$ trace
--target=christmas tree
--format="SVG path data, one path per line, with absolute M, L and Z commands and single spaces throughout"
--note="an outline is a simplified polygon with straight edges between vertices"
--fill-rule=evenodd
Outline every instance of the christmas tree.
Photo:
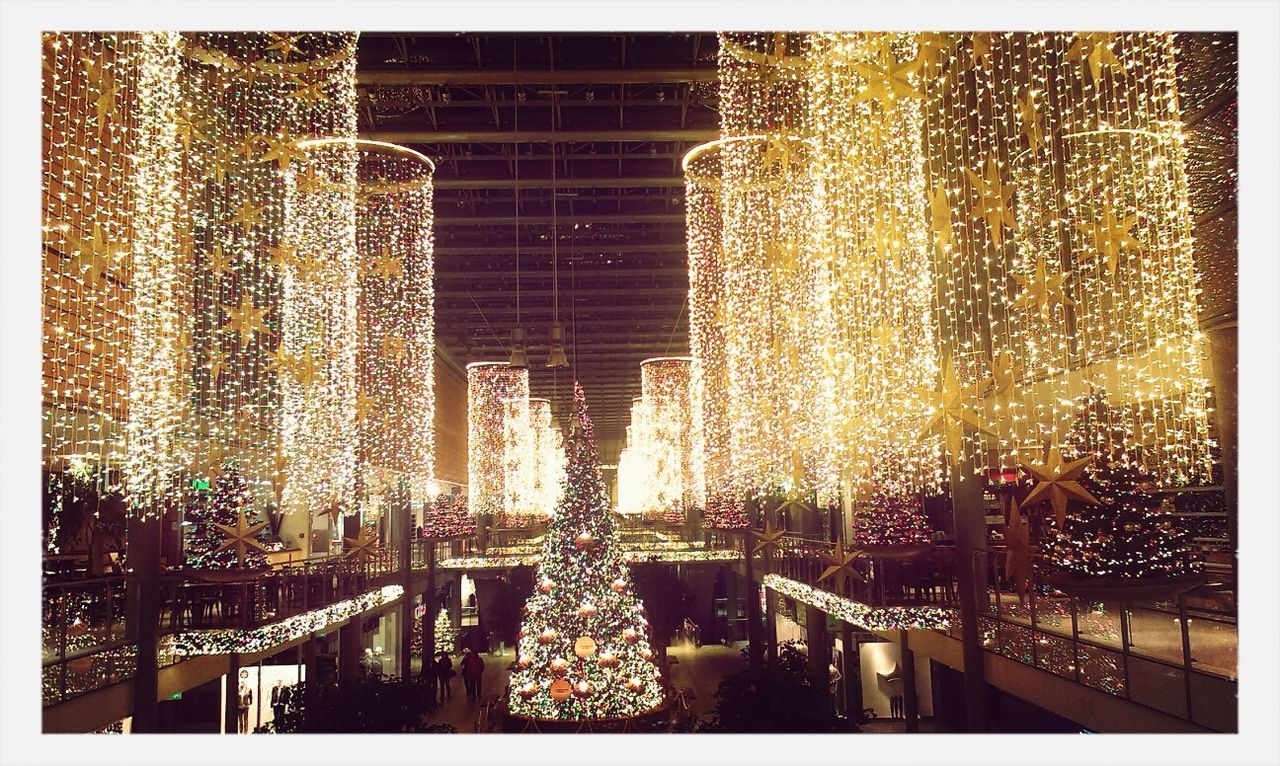
M 1106 578 L 1167 578 L 1190 574 L 1194 571 L 1189 536 L 1173 519 L 1161 510 L 1162 499 L 1149 491 L 1154 479 L 1128 458 L 1134 454 L 1131 440 L 1126 440 L 1122 425 L 1112 417 L 1104 392 L 1096 389 L 1086 398 L 1068 440 L 1079 457 L 1091 453 L 1096 456 L 1080 480 L 1080 485 L 1100 501 L 1100 505 L 1074 504 L 1062 530 L 1053 530 L 1049 557 L 1057 568 L 1073 575 Z
M 517 669 L 511 674 L 509 708 L 512 714 L 529 718 L 581 721 L 633 718 L 660 706 L 665 696 L 649 639 L 649 625 L 620 551 L 618 528 L 608 508 L 608 499 L 600 474 L 592 427 L 581 386 L 575 385 L 577 420 L 569 451 L 561 501 L 546 533 L 535 591 L 525 605 L 525 619 L 519 634 Z
M 919 502 L 912 499 L 888 494 L 878 494 L 872 498 L 867 508 L 854 515 L 853 543 L 858 546 L 926 545 L 930 542 L 930 530 L 922 512 Z
M 265 553 L 251 546 L 227 545 L 228 541 L 235 539 L 223 528 L 239 529 L 241 513 L 249 514 L 251 495 L 247 483 L 234 463 L 228 463 L 214 481 L 211 498 L 199 493 L 186 508 L 186 521 L 189 525 L 185 548 L 185 559 L 189 568 L 224 569 L 237 567 L 258 568 L 266 565 Z M 245 547 L 244 561 L 239 560 L 238 547 Z
M 455 651 L 454 640 L 455 631 L 446 608 L 442 608 L 439 612 L 435 622 L 435 649 L 437 653 L 442 652 L 451 654 Z
M 727 492 L 708 494 L 707 502 L 703 510 L 703 523 L 706 528 L 729 529 L 739 529 L 748 527 L 749 523 L 744 503 L 737 497 Z
M 467 498 L 462 495 L 442 494 L 424 508 L 423 533 L 426 538 L 445 538 L 475 534 L 475 520 L 468 510 Z

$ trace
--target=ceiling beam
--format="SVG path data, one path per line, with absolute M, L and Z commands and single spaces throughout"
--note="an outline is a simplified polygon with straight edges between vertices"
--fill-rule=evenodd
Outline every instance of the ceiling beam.
M 559 247 L 557 251 L 566 256 L 599 254 L 610 255 L 619 254 L 684 253 L 688 247 L 684 240 L 676 242 L 645 244 L 603 244 L 595 245 L 578 243 L 572 246 L 564 245 Z M 514 245 L 439 245 L 434 248 L 434 256 L 483 255 L 501 255 L 514 256 Z M 553 250 L 551 246 L 527 246 L 522 244 L 520 250 L 521 255 L 551 254 Z
M 377 130 L 362 132 L 360 138 L 402 144 L 485 143 L 512 143 L 589 141 L 614 142 L 647 142 L 670 141 L 702 142 L 720 138 L 720 131 L 716 128 L 707 129 L 693 128 L 666 128 L 662 129 L 628 129 L 558 130 L 499 131 L 494 130 L 441 131 L 421 130 Z
M 560 189 L 577 188 L 647 188 L 684 187 L 683 177 L 648 177 L 576 178 L 556 178 L 556 187 Z M 551 178 L 524 178 L 515 179 L 508 178 L 490 179 L 437 179 L 433 184 L 434 190 L 489 189 L 542 189 L 551 187 Z
M 588 212 L 578 212 L 575 216 L 563 215 L 555 219 L 550 215 L 523 215 L 520 219 L 521 225 L 544 224 L 557 223 L 563 225 L 571 225 L 575 223 L 684 223 L 686 217 L 684 213 L 593 214 Z M 476 226 L 515 225 L 515 219 L 514 215 L 455 215 L 437 216 L 434 220 L 435 226 Z
M 358 85 L 579 85 L 688 83 L 693 82 L 717 82 L 719 76 L 717 67 L 622 69 L 563 69 L 532 71 L 528 70 L 438 70 L 364 67 L 357 70 L 356 76 Z

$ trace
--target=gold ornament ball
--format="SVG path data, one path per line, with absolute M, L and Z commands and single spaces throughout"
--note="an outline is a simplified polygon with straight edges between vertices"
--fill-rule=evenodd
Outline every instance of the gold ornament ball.
M 518 692 L 522 698 L 528 699 L 535 695 L 539 690 L 539 685 L 535 682 L 530 682 L 530 683 L 521 688 Z
M 574 651 L 577 656 L 584 659 L 593 655 L 597 649 L 597 644 L 590 636 L 581 636 L 575 642 L 574 647 Z
M 623 631 L 623 637 L 627 642 L 632 643 L 637 642 L 639 637 L 637 631 L 632 628 L 628 628 Z
M 538 637 L 538 642 L 545 645 L 554 641 L 557 635 L 555 631 L 551 629 L 543 630 Z
M 570 682 L 564 679 L 558 679 L 551 684 L 550 689 L 551 698 L 556 701 L 564 701 L 569 697 L 573 690 Z
M 555 582 L 549 579 L 543 579 L 538 586 L 539 591 L 545 594 L 549 594 L 555 586 Z
M 518 660 L 518 664 L 520 668 L 525 669 L 529 667 L 532 663 L 532 657 L 528 655 L 521 655 Z
M 575 540 L 575 544 L 579 549 L 586 550 L 592 548 L 595 544 L 595 538 L 589 533 L 581 533 Z
M 615 579 L 611 584 L 611 589 L 617 593 L 621 593 L 625 591 L 626 587 L 626 582 L 621 579 Z
M 618 665 L 619 661 L 617 657 L 610 653 L 603 653 L 598 661 L 599 666 L 605 668 L 614 667 Z

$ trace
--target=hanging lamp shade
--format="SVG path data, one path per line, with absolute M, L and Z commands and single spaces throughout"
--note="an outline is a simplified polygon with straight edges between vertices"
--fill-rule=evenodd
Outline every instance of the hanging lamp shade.
M 512 350 L 508 362 L 508 366 L 512 368 L 528 368 L 528 362 L 526 348 L 526 332 L 524 328 L 516 327 L 511 332 Z
M 551 326 L 550 331 L 550 344 L 551 346 L 545 367 L 552 368 L 568 367 L 568 364 L 564 346 L 564 333 L 563 326 L 557 323 Z

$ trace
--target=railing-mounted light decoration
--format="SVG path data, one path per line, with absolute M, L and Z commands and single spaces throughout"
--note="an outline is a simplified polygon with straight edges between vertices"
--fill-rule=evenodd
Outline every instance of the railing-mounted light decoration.
M 972 409 L 992 433 L 971 430 L 964 438 L 963 451 L 977 466 L 1011 468 L 1040 454 L 1044 444 L 1062 445 L 1081 401 L 1096 385 L 1110 394 L 1110 419 L 1097 423 L 1084 448 L 1151 471 L 1162 484 L 1181 484 L 1208 477 L 1211 463 L 1207 421 L 1207 386 L 1199 355 L 1198 305 L 1173 35 L 1158 33 L 978 33 L 935 38 L 929 55 L 937 76 L 926 80 L 924 110 L 930 205 L 939 287 L 935 310 L 944 357 L 955 360 L 956 386 L 973 390 Z
M 467 365 L 468 391 L 468 471 L 469 509 L 474 516 L 489 516 L 501 514 L 505 507 L 506 469 L 506 445 L 504 421 L 506 402 L 513 400 L 528 402 L 529 394 L 528 370 L 524 368 L 510 368 L 507 362 L 473 362 Z

